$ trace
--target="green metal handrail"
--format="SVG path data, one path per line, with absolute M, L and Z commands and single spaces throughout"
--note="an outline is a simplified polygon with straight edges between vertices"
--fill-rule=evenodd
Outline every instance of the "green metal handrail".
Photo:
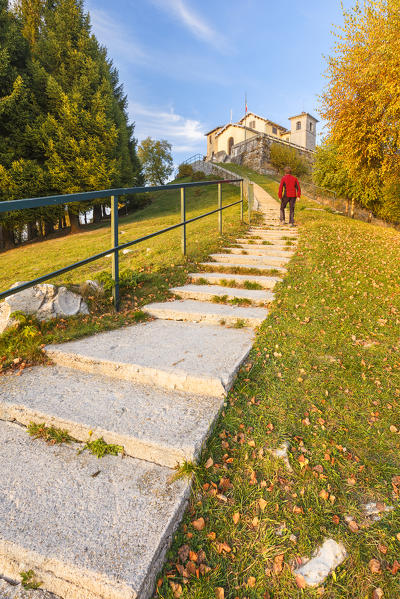
M 243 179 L 240 179 L 240 200 L 222 207 L 222 184 L 235 182 L 239 179 L 224 179 L 224 180 L 174 184 L 158 186 L 123 188 L 44 197 L 0 202 L 0 213 L 11 212 L 18 210 L 86 201 L 107 197 L 111 197 L 111 239 L 112 247 L 109 249 L 67 266 L 0 293 L 0 300 L 32 287 L 38 284 L 112 254 L 113 297 L 115 309 L 118 311 L 120 307 L 119 286 L 119 251 L 131 246 L 176 229 L 182 227 L 182 252 L 186 256 L 186 225 L 213 214 L 219 213 L 218 226 L 219 234 L 222 234 L 222 211 L 236 205 L 241 204 L 240 217 L 243 223 Z M 118 197 L 138 193 L 175 190 L 180 188 L 181 194 L 181 221 L 178 223 L 123 244 L 119 244 L 118 233 Z M 218 194 L 218 208 L 190 219 L 186 219 L 186 189 L 217 184 Z

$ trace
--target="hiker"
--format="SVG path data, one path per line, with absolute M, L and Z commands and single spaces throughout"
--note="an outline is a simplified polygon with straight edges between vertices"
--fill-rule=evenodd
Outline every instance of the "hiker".
M 280 221 L 285 224 L 285 208 L 289 202 L 290 210 L 289 222 L 292 227 L 296 226 L 294 225 L 294 212 L 296 199 L 301 197 L 301 190 L 299 182 L 297 178 L 291 174 L 291 169 L 288 165 L 284 170 L 285 174 L 282 178 L 280 184 L 278 195 L 281 201 L 280 212 Z

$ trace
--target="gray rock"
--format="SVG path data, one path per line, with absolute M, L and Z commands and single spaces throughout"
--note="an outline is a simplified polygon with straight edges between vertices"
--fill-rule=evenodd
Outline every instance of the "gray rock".
M 103 287 L 99 282 L 92 280 L 87 280 L 81 285 L 80 289 L 81 293 L 88 294 L 92 293 L 97 294 L 103 293 Z
M 54 302 L 54 309 L 57 315 L 66 316 L 73 316 L 79 314 L 88 314 L 89 312 L 86 304 L 79 295 L 72 292 L 68 290 L 64 287 L 60 287 L 57 295 Z
M 384 514 L 394 510 L 394 506 L 386 505 L 381 502 L 371 502 L 363 505 L 363 512 L 366 517 L 371 519 L 374 522 L 381 520 Z
M 334 570 L 346 559 L 347 555 L 346 549 L 342 543 L 338 543 L 332 539 L 325 539 L 323 545 L 319 547 L 314 556 L 308 561 L 294 571 L 295 574 L 303 576 L 307 585 L 312 587 L 319 586 L 327 577 Z
M 266 448 L 274 457 L 282 459 L 288 471 L 289 472 L 293 472 L 289 459 L 288 454 L 290 447 L 288 442 L 283 442 L 281 446 L 277 448 Z
M 28 315 L 33 315 L 40 321 L 48 320 L 60 316 L 70 316 L 78 314 L 89 314 L 87 305 L 81 296 L 70 291 L 63 287 L 58 288 L 51 284 L 40 284 L 30 288 L 19 292 L 9 297 L 0 304 L 0 334 L 15 324 L 15 320 L 10 315 L 18 311 Z M 17 282 L 11 288 L 19 287 L 24 282 Z

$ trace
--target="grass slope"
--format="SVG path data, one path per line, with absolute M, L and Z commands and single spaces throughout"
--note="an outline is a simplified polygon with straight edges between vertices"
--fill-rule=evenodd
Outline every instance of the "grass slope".
M 187 258 L 183 256 L 181 250 L 181 230 L 170 232 L 134 246 L 128 254 L 120 253 L 120 267 L 122 275 L 122 300 L 120 313 L 115 313 L 111 303 L 110 291 L 103 297 L 88 296 L 91 315 L 39 323 L 21 316 L 19 326 L 0 336 L 0 373 L 11 366 L 17 369 L 24 368 L 27 363 L 37 363 L 46 360 L 41 348 L 45 344 L 60 342 L 142 321 L 145 315 L 140 311 L 141 306 L 152 301 L 161 301 L 169 296 L 169 287 L 184 284 L 190 271 L 197 270 L 197 262 L 206 259 L 209 254 L 217 251 L 246 229 L 240 222 L 239 205 L 223 211 L 223 237 L 218 236 L 218 218 L 216 214 L 187 225 Z M 111 247 L 109 224 L 74 235 L 28 245 L 0 254 L 0 289 L 4 290 L 17 281 L 28 280 Z M 119 230 L 121 243 L 132 240 L 171 225 L 180 221 L 180 191 L 169 191 L 156 194 L 151 205 L 127 217 L 121 217 Z M 76 289 L 86 280 L 111 271 L 111 258 L 105 258 L 48 282 Z M 217 186 L 208 186 L 187 191 L 187 219 L 192 218 L 217 208 Z M 223 205 L 239 200 L 239 189 L 230 185 L 223 185 Z
M 299 246 L 267 319 L 260 329 L 247 365 L 243 368 L 198 466 L 186 465 L 186 471 L 194 471 L 195 490 L 183 522 L 177 534 L 160 580 L 156 595 L 163 598 L 209 599 L 213 598 L 268 599 L 326 598 L 333 599 L 370 599 L 379 587 L 388 599 L 400 598 L 400 340 L 400 234 L 393 230 L 384 229 L 338 216 L 303 199 L 296 208 L 300 231 Z M 325 537 L 344 542 L 349 558 L 318 589 L 299 589 L 291 570 L 301 557 L 310 556 Z M 372 501 L 395 507 L 376 523 L 365 517 L 362 505 Z M 269 452 L 285 441 L 289 442 L 292 473 Z M 272 194 L 276 192 L 276 184 L 261 176 L 253 178 Z

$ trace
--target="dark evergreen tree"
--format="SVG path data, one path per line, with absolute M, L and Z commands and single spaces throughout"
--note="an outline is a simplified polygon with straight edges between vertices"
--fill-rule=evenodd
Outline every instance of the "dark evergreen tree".
M 83 0 L 18 0 L 12 12 L 7 0 L 0 1 L 0 200 L 117 187 L 131 186 L 142 183 L 141 167 L 137 156 L 133 125 L 129 124 L 127 113 L 127 99 L 119 82 L 118 73 L 107 56 L 106 48 L 101 48 L 91 31 L 89 14 L 84 11 Z M 62 226 L 64 219 L 64 209 L 59 207 L 22 212 L 7 219 L 2 218 L 2 238 L 11 246 L 13 236 L 19 236 L 24 226 L 31 236 L 49 234 L 56 223 Z M 79 229 L 79 213 L 92 207 L 86 204 L 67 206 L 72 231 Z M 103 213 L 104 199 L 92 203 L 95 218 L 99 219 Z
M 40 162 L 32 154 L 29 131 L 37 115 L 32 85 L 31 63 L 29 46 L 22 34 L 20 21 L 9 9 L 8 0 L 0 0 L 0 200 L 10 200 L 28 196 L 40 195 L 43 189 L 43 174 Z M 25 211 L 17 214 L 3 215 L 0 220 L 1 230 L 1 246 L 8 248 L 14 245 L 16 231 L 21 231 L 26 223 L 33 224 L 36 218 L 36 211 Z

